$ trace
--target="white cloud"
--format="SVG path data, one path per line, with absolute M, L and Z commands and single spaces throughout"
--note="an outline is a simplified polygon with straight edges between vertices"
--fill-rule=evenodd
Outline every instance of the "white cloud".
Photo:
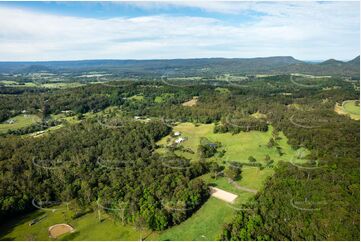
M 280 55 L 291 55 L 301 59 L 313 59 L 330 58 L 349 59 L 359 54 L 359 3 L 339 2 L 318 3 L 314 2 L 306 3 L 293 2 L 289 3 L 237 3 L 221 2 L 209 3 L 179 2 L 162 4 L 146 3 L 131 3 L 143 8 L 167 8 L 194 7 L 213 12 L 220 12 L 235 15 L 241 15 L 246 11 L 254 11 L 262 13 L 255 21 L 249 22 L 231 23 L 221 19 L 200 17 L 161 15 L 126 18 L 121 17 L 105 19 L 74 17 L 36 13 L 28 10 L 5 7 L 0 7 L 0 60 L 36 60 L 93 59 L 136 59 L 211 57 L 246 57 Z

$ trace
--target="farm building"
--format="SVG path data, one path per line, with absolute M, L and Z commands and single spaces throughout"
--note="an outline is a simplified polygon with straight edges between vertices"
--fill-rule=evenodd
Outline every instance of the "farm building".
M 11 119 L 5 122 L 9 124 L 14 124 L 15 122 L 15 120 Z
M 184 138 L 182 137 L 179 137 L 179 138 L 175 140 L 176 145 L 177 144 L 179 144 L 187 139 Z

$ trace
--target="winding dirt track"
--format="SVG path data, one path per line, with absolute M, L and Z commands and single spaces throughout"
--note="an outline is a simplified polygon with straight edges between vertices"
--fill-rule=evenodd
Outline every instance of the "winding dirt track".
M 237 189 L 243 191 L 252 193 L 257 194 L 258 191 L 254 189 L 249 188 L 241 186 L 232 180 L 230 179 L 228 180 L 230 184 L 231 184 Z

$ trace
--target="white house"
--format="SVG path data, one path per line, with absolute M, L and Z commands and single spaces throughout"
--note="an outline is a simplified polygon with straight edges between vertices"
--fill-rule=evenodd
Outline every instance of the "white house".
M 176 131 L 175 133 L 174 131 L 174 136 L 180 136 L 182 134 L 178 131 Z
M 9 124 L 14 124 L 15 122 L 15 120 L 11 119 L 5 122 Z
M 179 138 L 175 140 L 176 145 L 177 144 L 179 144 L 187 139 L 184 138 L 182 137 L 179 137 Z

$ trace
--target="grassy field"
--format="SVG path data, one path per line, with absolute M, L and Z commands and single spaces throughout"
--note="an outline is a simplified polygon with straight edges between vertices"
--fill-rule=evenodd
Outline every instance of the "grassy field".
M 155 97 L 154 102 L 158 103 L 162 103 L 166 101 L 168 99 L 175 96 L 174 95 L 173 93 L 163 93 L 162 95 L 158 96 Z
M 224 74 L 224 75 L 217 76 L 216 79 L 216 80 L 223 81 L 241 81 L 248 80 L 248 77 L 246 76 L 240 76 L 228 74 Z
M 267 178 L 273 175 L 274 171 L 272 168 L 266 168 L 262 170 L 258 168 L 248 167 L 243 167 L 240 180 L 236 181 L 237 184 L 244 187 L 257 190 L 261 190 Z M 209 173 L 202 176 L 201 178 L 206 182 L 221 189 L 231 192 L 235 194 L 244 193 L 239 190 L 233 185 L 228 182 L 227 178 L 223 177 L 211 178 Z
M 253 156 L 259 162 L 264 163 L 265 156 L 268 155 L 276 162 L 280 160 L 289 161 L 291 160 L 299 162 L 305 162 L 299 159 L 294 159 L 296 152 L 287 142 L 287 139 L 281 131 L 279 135 L 280 140 L 277 141 L 283 153 L 282 157 L 277 151 L 276 147 L 268 148 L 267 145 L 272 135 L 273 126 L 269 126 L 269 130 L 266 132 L 253 131 L 249 132 L 242 132 L 234 135 L 230 133 L 213 133 L 214 124 L 203 124 L 196 126 L 191 123 L 181 123 L 173 128 L 173 130 L 181 132 L 181 136 L 188 139 L 181 144 L 186 148 L 188 148 L 195 152 L 195 154 L 181 151 L 176 151 L 176 155 L 181 155 L 196 162 L 200 157 L 197 150 L 201 137 L 205 137 L 214 142 L 221 142 L 222 148 L 226 151 L 224 157 L 217 160 L 228 161 L 233 161 L 248 162 L 248 157 Z M 158 144 L 166 145 L 170 143 L 166 141 L 171 137 L 167 136 L 160 140 Z M 161 153 L 166 152 L 167 148 L 162 148 L 158 150 Z
M 299 73 L 293 73 L 290 75 L 295 76 L 304 77 L 309 78 L 313 78 L 315 79 L 320 78 L 331 78 L 331 76 L 317 76 L 305 74 Z
M 335 106 L 335 112 L 342 115 L 347 115 L 352 119 L 356 120 L 360 120 L 360 106 L 358 105 L 356 100 L 347 100 L 342 103 L 342 105 L 339 105 L 338 102 Z
M 130 225 L 124 225 L 114 221 L 103 212 L 101 216 L 102 220 L 101 223 L 98 218 L 97 212 L 92 212 L 84 215 L 76 219 L 71 219 L 72 212 L 67 210 L 64 204 L 64 206 L 53 207 L 60 210 L 52 211 L 38 210 L 15 220 L 8 221 L 1 226 L 0 235 L 0 240 L 51 240 L 48 235 L 48 228 L 52 225 L 60 223 L 67 223 L 75 228 L 75 232 L 70 234 L 66 234 L 58 238 L 58 240 L 139 240 L 141 236 L 147 240 L 154 240 L 158 238 L 158 234 L 150 231 L 144 231 L 141 233 L 132 226 Z M 42 219 L 37 223 L 31 226 L 29 226 L 30 221 L 46 214 L 46 217 Z
M 144 96 L 142 95 L 135 95 L 133 96 L 132 96 L 128 98 L 129 100 L 138 101 L 143 101 L 144 100 Z
M 51 120 L 65 121 L 65 123 L 66 123 L 72 124 L 77 123 L 81 121 L 75 116 L 66 116 L 65 114 L 61 113 L 59 114 L 53 115 L 53 113 L 50 117 Z M 61 123 L 61 124 L 47 128 L 48 129 L 43 130 L 28 134 L 27 135 L 34 137 L 40 137 L 51 132 L 59 129 L 63 127 L 64 127 L 64 123 Z
M 189 77 L 168 77 L 167 80 L 174 81 L 188 81 L 197 80 L 197 81 L 202 79 L 202 77 L 198 76 L 193 76 Z
M 223 224 L 229 222 L 236 211 L 242 208 L 241 206 L 249 201 L 254 195 L 254 193 L 240 190 L 239 186 L 259 191 L 262 190 L 265 182 L 274 172 L 273 168 L 266 168 L 262 169 L 246 166 L 242 168 L 241 180 L 235 181 L 237 185 L 229 183 L 228 179 L 224 177 L 212 178 L 209 173 L 200 177 L 208 184 L 238 195 L 234 204 L 230 204 L 212 197 L 191 217 L 184 222 L 167 230 L 160 235 L 161 240 L 216 240 L 222 231 Z M 275 165 L 280 160 L 291 160 L 299 162 L 304 162 L 304 160 L 297 159 L 293 159 L 296 155 L 297 151 L 292 149 L 283 133 L 279 133 L 279 137 L 278 144 L 284 154 L 281 156 L 275 147 L 268 148 L 267 144 L 272 136 L 273 127 L 269 125 L 269 130 L 266 132 L 253 131 L 249 132 L 243 132 L 233 135 L 229 133 L 221 134 L 217 134 L 213 133 L 214 124 L 207 124 L 195 125 L 191 123 L 180 123 L 172 129 L 181 132 L 181 136 L 188 139 L 181 144 L 186 148 L 193 150 L 195 154 L 176 150 L 176 154 L 183 156 L 195 162 L 200 158 L 197 150 L 201 137 L 205 137 L 214 142 L 221 142 L 222 148 L 226 151 L 224 157 L 212 159 L 227 167 L 228 163 L 225 161 L 238 161 L 247 162 L 250 155 L 254 156 L 258 162 L 264 163 L 264 157 L 268 155 L 275 160 Z M 175 140 L 169 136 L 159 141 L 159 144 L 166 145 Z M 158 152 L 163 153 L 167 152 L 167 148 L 159 148 Z M 307 151 L 303 150 L 307 155 Z
M 0 133 L 4 133 L 11 129 L 12 130 L 14 130 L 22 128 L 27 127 L 35 123 L 40 121 L 40 118 L 37 116 L 35 115 L 21 114 L 14 117 L 13 117 L 2 123 L 0 123 Z M 10 123 L 11 120 L 14 123 Z
M 357 105 L 357 101 L 353 100 L 350 100 L 348 101 L 343 102 L 343 103 L 342 107 L 343 105 L 344 110 L 351 114 L 358 115 L 360 115 L 360 107 L 361 106 Z
M 0 81 L 0 84 L 4 84 L 5 86 L 12 87 L 30 87 L 49 88 L 49 89 L 58 88 L 63 89 L 68 88 L 72 88 L 81 86 L 86 85 L 78 82 L 57 82 L 45 83 L 27 82 L 23 84 L 15 81 L 11 81 L 3 80 L 4 81 Z
M 18 83 L 14 81 L 5 80 L 1 80 L 0 83 L 0 84 L 7 85 L 15 85 Z
M 231 91 L 227 88 L 225 88 L 218 87 L 214 89 L 216 90 L 214 91 L 216 91 L 222 94 L 229 94 L 230 92 Z
M 223 223 L 231 220 L 233 216 L 234 209 L 226 204 L 225 202 L 212 197 L 199 209 L 199 210 L 188 219 L 184 222 L 165 231 L 160 234 L 159 240 L 216 240 L 218 237 L 222 229 Z
M 85 85 L 84 84 L 76 82 L 62 82 L 58 83 L 45 83 L 40 85 L 40 87 L 47 88 L 61 88 L 59 89 L 72 88 L 81 86 Z
M 267 117 L 267 115 L 265 114 L 263 114 L 258 111 L 257 112 L 252 114 L 251 116 L 258 119 L 266 119 Z

